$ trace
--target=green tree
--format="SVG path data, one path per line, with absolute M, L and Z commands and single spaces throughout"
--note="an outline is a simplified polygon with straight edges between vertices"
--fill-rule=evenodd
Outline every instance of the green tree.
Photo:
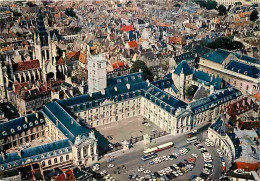
M 190 99 L 193 97 L 196 92 L 198 88 L 196 85 L 190 85 L 192 86 L 188 87 L 185 93 L 185 96 Z
M 240 2 L 235 2 L 235 5 L 242 5 L 242 3 Z
M 149 68 L 146 66 L 145 62 L 144 62 L 140 60 L 136 60 L 133 64 L 131 68 L 131 72 L 133 73 L 135 72 L 139 72 L 140 68 L 143 73 L 144 73 L 145 79 L 148 79 L 149 81 L 153 81 L 153 75 Z
M 207 44 L 207 47 L 213 49 L 219 49 L 219 48 L 228 50 L 232 50 L 241 49 L 243 48 L 243 44 L 241 42 L 237 41 L 232 41 L 230 38 L 226 37 L 222 37 L 218 38 L 213 42 Z
M 181 5 L 177 3 L 176 5 L 175 3 L 175 7 L 176 7 L 180 8 L 181 6 Z
M 219 15 L 225 15 L 227 12 L 227 10 L 225 6 L 224 5 L 220 5 L 218 8 Z
M 250 15 L 250 21 L 255 21 L 259 18 L 258 15 L 258 11 L 257 10 L 253 10 Z
M 68 16 L 74 17 L 77 18 L 76 13 L 75 13 L 73 8 L 68 8 L 65 10 L 65 14 Z
M 206 4 L 206 8 L 209 10 L 216 9 L 217 5 L 217 2 L 215 1 L 208 1 Z

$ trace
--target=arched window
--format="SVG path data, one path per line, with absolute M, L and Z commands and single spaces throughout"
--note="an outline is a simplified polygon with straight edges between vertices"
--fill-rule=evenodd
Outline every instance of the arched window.
M 60 162 L 63 162 L 63 156 L 60 157 Z
M 49 161 L 48 159 L 48 165 L 51 165 L 52 164 L 50 159 Z
M 43 168 L 45 165 L 45 161 L 43 161 L 42 164 Z
M 57 158 L 55 158 L 54 161 L 54 163 L 57 163 Z
M 69 160 L 69 155 L 66 155 L 66 160 Z

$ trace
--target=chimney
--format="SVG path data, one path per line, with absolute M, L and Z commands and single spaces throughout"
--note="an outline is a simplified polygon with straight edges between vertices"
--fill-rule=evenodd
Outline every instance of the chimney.
M 105 95 L 105 90 L 103 88 L 101 91 L 102 96 L 103 95 Z
M 243 105 L 244 106 L 245 106 L 246 100 L 246 98 L 244 98 L 242 103 Z
M 92 93 L 89 92 L 89 96 L 92 97 Z
M 126 84 L 127 89 L 130 89 L 130 84 Z
M 56 125 L 58 126 L 59 122 L 58 118 L 56 121 Z
M 19 149 L 17 153 L 19 156 L 20 157 L 22 157 L 22 150 Z
M 1 151 L 1 155 L 4 161 L 6 159 L 6 155 L 5 155 L 4 151 Z
M 35 114 L 37 119 L 39 119 L 39 115 L 37 111 Z
M 148 87 L 150 85 L 150 81 L 148 79 L 146 80 Z
M 29 117 L 25 116 L 25 122 L 28 123 L 28 118 Z
M 115 85 L 114 89 L 116 92 L 118 90 L 116 86 Z

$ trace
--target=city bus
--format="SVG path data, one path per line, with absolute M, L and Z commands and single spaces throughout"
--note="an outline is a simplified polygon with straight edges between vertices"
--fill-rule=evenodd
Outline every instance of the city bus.
M 143 159 L 143 161 L 151 159 L 156 157 L 158 155 L 156 153 L 157 147 L 153 147 L 155 148 L 150 148 L 146 149 L 143 153 L 142 161 Z
M 170 142 L 157 146 L 157 152 L 162 151 L 166 149 L 168 149 L 174 146 L 173 142 Z
M 188 144 L 196 142 L 198 140 L 197 137 L 193 136 L 194 137 L 187 138 L 186 143 L 188 143 Z

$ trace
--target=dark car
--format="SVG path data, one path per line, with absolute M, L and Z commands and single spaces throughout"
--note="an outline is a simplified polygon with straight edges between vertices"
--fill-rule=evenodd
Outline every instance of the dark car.
M 185 165 L 185 164 L 181 162 L 180 162 L 176 165 L 179 165 L 177 166 L 181 168 L 186 166 Z

